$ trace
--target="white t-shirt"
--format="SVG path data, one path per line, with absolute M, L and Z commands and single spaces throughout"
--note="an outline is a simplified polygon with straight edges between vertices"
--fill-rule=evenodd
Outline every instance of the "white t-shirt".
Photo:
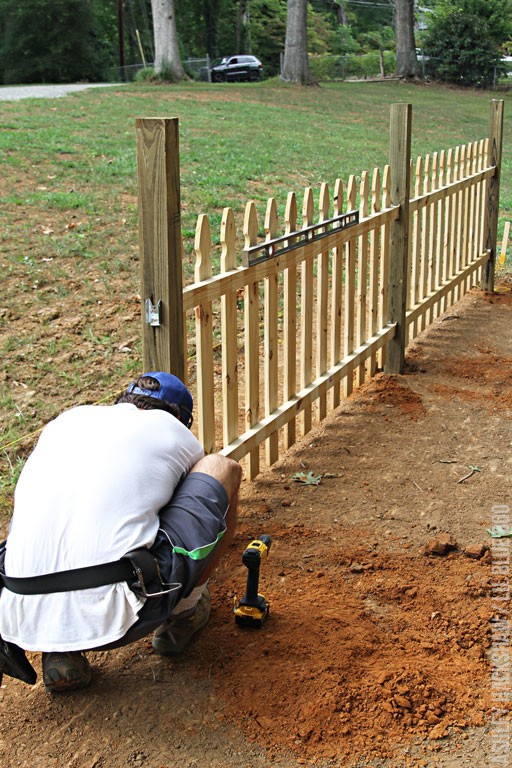
M 180 480 L 203 455 L 202 447 L 193 435 L 178 419 L 160 410 L 140 410 L 130 403 L 111 406 L 80 406 L 66 411 L 45 427 L 35 449 L 25 464 L 15 491 L 14 510 L 7 542 L 5 573 L 13 577 L 26 577 L 114 561 L 133 549 L 154 544 L 159 524 L 158 511 L 170 498 Z M 31 651 L 81 650 L 100 646 L 119 639 L 136 620 L 143 601 L 122 582 L 97 588 L 41 595 L 18 595 L 4 588 L 0 597 L 0 633 L 4 639 Z

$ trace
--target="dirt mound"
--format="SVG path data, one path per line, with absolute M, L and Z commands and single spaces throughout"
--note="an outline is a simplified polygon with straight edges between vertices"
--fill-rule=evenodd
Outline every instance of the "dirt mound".
M 427 738 L 426 751 L 436 751 L 440 739 L 451 733 L 456 737 L 468 726 L 483 725 L 490 703 L 488 693 L 488 667 L 485 656 L 490 630 L 490 609 L 486 599 L 490 569 L 487 558 L 476 564 L 459 552 L 444 558 L 427 557 L 423 553 L 385 552 L 375 531 L 337 529 L 340 541 L 365 541 L 364 545 L 335 548 L 324 536 L 297 524 L 283 530 L 270 523 L 265 529 L 275 540 L 260 585 L 271 604 L 270 616 L 261 630 L 244 629 L 225 623 L 216 625 L 203 641 L 203 652 L 215 660 L 209 673 L 224 704 L 223 717 L 238 719 L 246 736 L 271 750 L 286 747 L 307 758 L 337 758 L 342 765 L 351 765 L 352 756 L 363 754 L 369 758 L 395 755 L 398 745 Z M 244 576 L 228 579 L 228 588 L 235 594 Z M 227 564 L 227 572 L 237 573 L 237 561 Z

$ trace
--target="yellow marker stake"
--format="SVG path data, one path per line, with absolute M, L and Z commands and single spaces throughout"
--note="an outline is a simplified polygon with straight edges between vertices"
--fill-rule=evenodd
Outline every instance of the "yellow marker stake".
M 498 262 L 498 267 L 503 267 L 505 264 L 507 247 L 511 222 L 507 221 L 504 226 L 504 230 L 501 248 L 500 254 Z

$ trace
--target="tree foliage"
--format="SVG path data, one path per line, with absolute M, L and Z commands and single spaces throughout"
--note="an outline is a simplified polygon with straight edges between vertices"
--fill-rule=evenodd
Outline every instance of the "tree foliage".
M 432 59 L 431 64 L 434 75 L 442 81 L 470 86 L 489 86 L 493 81 L 495 68 L 500 62 L 500 48 L 508 39 L 512 32 L 512 5 L 510 0 L 439 0 L 429 18 L 429 26 L 424 37 L 424 52 Z
M 101 13 L 101 0 L 15 0 L 0 0 L 0 17 L 2 21 L 2 34 L 0 38 L 0 69 L 4 83 L 59 83 L 80 80 L 98 81 L 104 78 L 106 69 L 112 62 L 108 51 L 105 47 L 105 20 Z

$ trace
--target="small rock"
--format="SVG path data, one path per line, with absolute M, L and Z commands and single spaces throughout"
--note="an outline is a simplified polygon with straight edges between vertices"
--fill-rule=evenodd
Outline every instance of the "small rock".
M 412 705 L 409 699 L 399 694 L 395 694 L 393 698 L 395 702 L 398 706 L 402 708 L 409 709 L 413 706 Z
M 429 734 L 429 739 L 436 740 L 444 738 L 447 734 L 447 730 L 446 726 L 442 721 L 432 728 Z
M 454 537 L 448 533 L 441 533 L 427 541 L 424 552 L 427 555 L 437 555 L 441 556 L 445 555 L 449 552 L 458 549 L 458 545 Z
M 480 544 L 476 544 L 470 545 L 463 550 L 465 556 L 474 559 L 481 559 L 486 553 L 489 549 L 489 547 L 485 542 Z

